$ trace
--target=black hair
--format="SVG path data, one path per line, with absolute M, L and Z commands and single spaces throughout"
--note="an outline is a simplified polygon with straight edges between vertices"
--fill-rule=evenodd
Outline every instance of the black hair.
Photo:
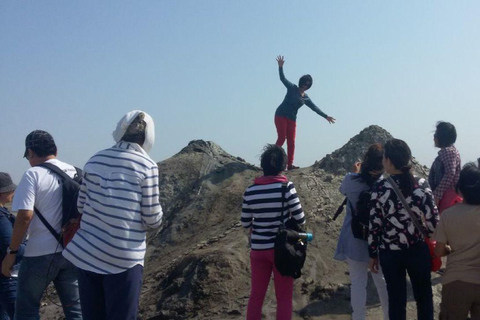
M 261 166 L 263 170 L 265 176 L 274 176 L 280 174 L 286 168 L 287 160 L 287 156 L 283 148 L 279 146 L 272 144 L 267 144 L 264 148 L 263 152 L 261 156 Z
M 363 159 L 359 175 L 364 182 L 370 187 L 372 187 L 382 174 L 384 170 L 382 161 L 383 157 L 383 148 L 381 144 L 377 143 L 371 145 L 367 151 Z
M 144 119 L 146 115 L 142 112 L 143 113 L 139 113 L 129 126 L 127 130 L 121 140 L 128 142 L 138 143 L 142 147 L 145 141 L 145 137 L 146 123 Z
M 402 174 L 400 180 L 400 184 L 399 188 L 401 189 L 403 195 L 407 197 L 412 194 L 415 184 L 415 180 L 412 174 L 411 169 L 412 168 L 410 164 L 411 158 L 411 151 L 409 147 L 403 140 L 397 139 L 391 139 L 385 143 L 384 148 L 384 156 L 389 159 L 396 169 L 401 170 Z
M 476 163 L 471 162 L 464 165 L 464 166 L 460 173 L 460 176 L 456 186 L 457 191 L 461 192 L 465 202 L 472 205 L 480 205 L 480 162 L 477 167 Z
M 456 142 L 457 135 L 455 126 L 452 124 L 448 122 L 439 121 L 436 125 L 436 130 L 434 135 L 437 140 L 437 146 L 441 148 L 448 147 L 452 145 Z
M 56 155 L 57 151 L 57 149 L 56 145 L 47 145 L 45 146 L 36 146 L 28 148 L 29 149 L 30 149 L 34 152 L 37 157 L 46 157 L 52 155 Z
M 313 82 L 313 78 L 308 74 L 307 75 L 303 75 L 299 80 L 299 87 L 307 86 L 307 90 L 308 89 L 312 86 Z

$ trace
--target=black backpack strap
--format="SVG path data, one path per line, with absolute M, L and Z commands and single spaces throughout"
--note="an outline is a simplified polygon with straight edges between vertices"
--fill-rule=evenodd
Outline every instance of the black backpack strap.
M 73 179 L 68 175 L 61 169 L 57 166 L 54 165 L 50 163 L 44 163 L 37 165 L 37 166 L 46 168 L 56 173 L 62 177 L 64 179 Z M 77 171 L 78 174 L 78 168 L 75 168 Z
M 37 215 L 41 221 L 50 232 L 61 245 L 63 246 L 61 237 L 59 233 L 51 226 L 45 218 L 35 206 L 34 209 L 34 210 Z

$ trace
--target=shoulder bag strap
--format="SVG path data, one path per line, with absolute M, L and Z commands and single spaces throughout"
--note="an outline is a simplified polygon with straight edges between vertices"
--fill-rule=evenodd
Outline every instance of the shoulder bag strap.
M 407 211 L 412 221 L 416 227 L 422 234 L 424 237 L 428 238 L 428 236 L 426 232 L 415 215 L 412 211 L 405 198 L 399 189 L 395 181 L 389 176 L 386 179 L 391 185 L 393 189 L 397 196 L 400 200 Z
M 284 229 L 285 228 L 284 215 L 284 207 L 286 190 L 288 182 L 283 182 L 281 186 L 282 203 L 281 216 L 281 225 Z
M 345 198 L 340 206 L 339 206 L 332 219 L 333 220 L 335 221 L 338 217 L 343 211 L 348 199 L 346 196 Z

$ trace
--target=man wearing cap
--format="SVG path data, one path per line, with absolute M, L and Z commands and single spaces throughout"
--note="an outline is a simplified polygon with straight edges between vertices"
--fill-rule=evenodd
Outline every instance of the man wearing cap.
M 84 176 L 77 204 L 78 210 L 83 213 L 80 228 L 62 254 L 78 268 L 79 287 L 82 304 L 82 312 L 85 319 L 107 319 L 136 320 L 142 283 L 143 268 L 146 249 L 146 229 L 160 227 L 162 219 L 162 209 L 159 202 L 158 165 L 147 155 L 154 142 L 154 124 L 152 119 L 146 112 L 135 110 L 126 114 L 119 122 L 113 136 L 116 143 L 113 147 L 100 151 L 90 158 L 83 170 Z
M 17 211 L 17 216 L 7 254 L 2 263 L 2 273 L 6 276 L 10 276 L 10 271 L 15 262 L 14 252 L 18 251 L 26 233 L 29 237 L 28 246 L 26 246 L 24 256 L 18 275 L 17 301 L 15 308 L 15 319 L 19 320 L 28 319 L 40 319 L 39 314 L 40 302 L 43 294 L 48 285 L 53 281 L 64 310 L 66 319 L 82 319 L 78 289 L 78 284 L 74 266 L 62 256 L 62 247 L 34 212 L 35 207 L 56 231 L 60 233 L 62 220 L 62 190 L 58 176 L 46 168 L 37 166 L 43 163 L 50 163 L 60 168 L 72 177 L 76 174 L 76 168 L 57 159 L 57 148 L 53 138 L 47 131 L 35 130 L 28 135 L 25 142 L 26 148 L 24 156 L 31 166 L 24 174 L 16 190 L 12 206 L 12 211 Z
M 8 173 L 0 172 L 0 257 L 2 261 L 7 254 L 7 249 L 9 246 L 15 218 L 6 207 L 6 204 L 11 203 L 16 187 Z M 15 304 L 17 288 L 17 277 L 7 277 L 2 274 L 0 276 L 0 319 L 4 319 L 5 313 L 9 316 L 5 319 L 13 319 L 14 317 Z M 14 253 L 8 253 L 15 256 L 15 264 L 13 268 L 17 271 L 25 249 L 25 243 L 22 243 L 19 248 L 18 252 Z

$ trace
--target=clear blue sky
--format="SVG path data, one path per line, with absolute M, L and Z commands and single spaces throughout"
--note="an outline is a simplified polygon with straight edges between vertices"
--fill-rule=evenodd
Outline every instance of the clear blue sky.
M 368 125 L 377 124 L 409 144 L 420 163 L 430 166 L 438 150 L 433 147 L 433 131 L 438 120 L 451 121 L 458 129 L 457 145 L 464 163 L 479 158 L 480 116 L 480 1 L 322 1 L 316 0 L 290 1 L 207 1 L 117 1 L 0 1 L 0 97 L 2 150 L 0 160 L 0 171 L 10 172 L 17 183 L 29 164 L 23 157 L 25 136 L 35 128 L 50 131 L 57 143 L 61 160 L 81 167 L 96 151 L 113 145 L 111 133 L 123 114 L 136 108 L 149 112 L 156 123 L 156 143 L 150 154 L 154 160 L 161 161 L 172 156 L 194 139 L 212 140 L 229 152 L 257 165 L 263 144 L 277 140 L 272 116 L 285 95 L 285 88 L 279 80 L 275 56 L 285 55 L 285 75 L 294 83 L 306 72 L 313 76 L 314 84 L 308 92 L 313 101 L 325 112 L 338 120 L 333 126 L 304 106 L 298 111 L 296 165 L 308 166 L 337 149 Z

